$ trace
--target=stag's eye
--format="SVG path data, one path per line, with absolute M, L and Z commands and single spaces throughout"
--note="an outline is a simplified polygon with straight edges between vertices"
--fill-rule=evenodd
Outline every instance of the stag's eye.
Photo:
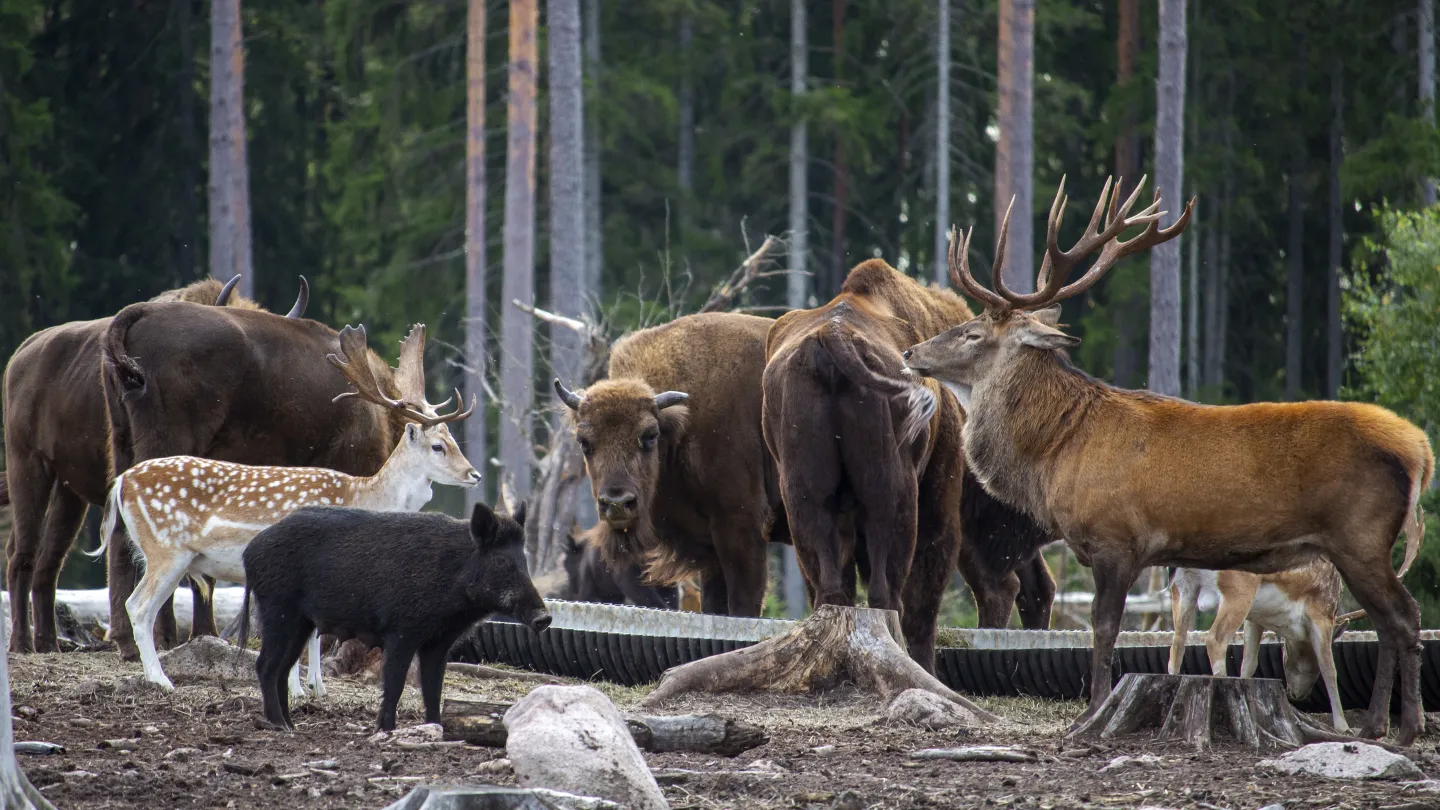
M 639 445 L 642 450 L 648 451 L 653 450 L 658 439 L 658 432 L 646 432 L 639 437 Z
M 981 334 L 977 332 L 971 332 L 966 334 L 964 338 L 966 342 L 972 342 L 981 339 Z

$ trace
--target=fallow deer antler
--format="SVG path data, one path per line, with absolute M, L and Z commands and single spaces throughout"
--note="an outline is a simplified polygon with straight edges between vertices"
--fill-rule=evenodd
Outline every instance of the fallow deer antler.
M 423 368 L 419 372 L 420 386 L 416 389 L 414 378 L 401 378 L 399 383 L 402 399 L 397 400 L 386 395 L 365 354 L 366 336 L 363 324 L 359 328 L 346 326 L 340 334 L 341 357 L 334 354 L 327 355 L 327 359 L 355 386 L 356 391 L 340 393 L 333 401 L 356 397 L 393 410 L 403 418 L 427 427 L 463 420 L 472 414 L 476 404 L 474 398 L 469 408 L 442 415 L 432 416 L 414 407 L 408 401 L 412 391 L 420 391 L 419 403 L 422 408 L 430 409 L 423 399 Z M 424 325 L 416 325 L 402 346 L 401 369 L 399 374 L 418 366 L 419 352 L 423 351 Z M 418 331 L 418 351 L 412 341 Z

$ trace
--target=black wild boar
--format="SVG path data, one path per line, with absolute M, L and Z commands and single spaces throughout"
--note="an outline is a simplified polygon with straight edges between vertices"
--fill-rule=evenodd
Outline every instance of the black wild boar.
M 634 563 L 611 566 L 606 563 L 596 543 L 579 541 L 569 536 L 566 544 L 564 564 L 568 581 L 560 597 L 566 600 L 618 604 L 629 602 L 640 607 L 675 610 L 679 605 L 679 589 L 674 586 L 658 587 L 645 583 L 643 570 Z
M 540 633 L 552 620 L 529 578 L 523 552 L 523 506 L 512 519 L 477 503 L 469 523 L 433 513 L 386 513 L 339 507 L 311 507 L 299 510 L 255 536 L 242 555 L 247 579 L 239 640 L 243 647 L 248 633 L 248 608 L 252 592 L 256 601 L 262 645 L 257 667 L 266 717 L 274 726 L 292 730 L 285 679 L 314 629 L 346 639 L 355 638 L 384 650 L 379 730 L 394 730 L 396 709 L 411 661 L 417 655 L 426 723 L 439 722 L 440 696 L 448 653 L 455 640 L 479 620 L 496 613 L 508 614 Z

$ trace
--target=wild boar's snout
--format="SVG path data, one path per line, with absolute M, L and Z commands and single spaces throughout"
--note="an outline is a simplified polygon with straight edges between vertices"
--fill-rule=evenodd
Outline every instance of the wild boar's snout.
M 526 623 L 532 631 L 538 634 L 547 629 L 552 624 L 552 618 L 548 611 L 542 609 L 539 613 L 531 617 Z

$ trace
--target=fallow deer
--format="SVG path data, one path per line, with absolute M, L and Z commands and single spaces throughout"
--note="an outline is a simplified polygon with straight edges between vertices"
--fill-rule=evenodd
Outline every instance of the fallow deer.
M 251 466 L 187 456 L 167 457 L 140 462 L 115 478 L 107 500 L 100 547 L 89 556 L 103 555 L 117 518 L 123 519 L 131 545 L 145 560 L 144 576 L 126 602 L 146 678 L 168 690 L 173 688 L 158 659 L 152 630 L 157 612 L 183 578 L 209 577 L 239 583 L 246 581 L 241 555 L 254 535 L 305 505 L 337 505 L 386 512 L 416 512 L 430 500 L 432 482 L 471 487 L 482 478 L 457 447 L 446 424 L 468 418 L 475 406 L 440 416 L 424 399 L 423 376 L 418 364 L 424 341 L 424 326 L 417 325 L 403 343 L 400 374 L 402 398 L 388 398 L 366 360 L 365 329 L 345 327 L 339 338 L 343 360 L 332 353 L 327 357 L 357 388 L 336 398 L 356 397 L 392 409 L 408 420 L 403 436 L 382 468 L 373 477 L 353 476 L 323 468 Z M 310 687 L 321 697 L 318 636 L 310 641 Z
M 1418 427 L 1380 406 L 1341 402 L 1261 403 L 1233 406 L 1206 406 L 1148 392 L 1117 389 L 1074 368 L 1063 350 L 1080 342 L 1059 329 L 1060 301 L 1086 290 L 1122 258 L 1177 237 L 1190 222 L 1194 200 L 1171 226 L 1160 229 L 1159 197 L 1138 215 L 1128 216 L 1140 188 L 1117 211 L 1119 194 L 1110 200 L 1105 229 L 1098 229 L 1111 191 L 1108 179 L 1085 234 L 1069 252 L 1056 244 L 1065 201 L 1062 183 L 1050 213 L 1046 252 L 1035 293 L 1016 294 L 1003 283 L 1006 225 L 1000 231 L 993 268 L 994 291 L 976 283 L 968 265 L 969 236 L 953 231 L 948 260 L 953 281 L 985 306 L 982 314 L 903 353 L 911 372 L 941 380 L 959 395 L 968 413 L 963 435 L 966 458 L 988 492 L 1029 512 L 1064 538 L 1095 575 L 1094 634 L 1090 704 L 1080 723 L 1094 716 L 1111 692 L 1111 658 L 1129 588 L 1145 566 L 1160 565 L 1270 573 L 1293 568 L 1318 558 L 1329 558 L 1377 627 L 1380 641 L 1374 691 L 1363 733 L 1378 738 L 1389 729 L 1389 701 L 1398 656 L 1402 683 L 1400 745 L 1412 744 L 1424 727 L 1420 695 L 1419 609 L 1391 567 L 1391 549 L 1403 528 L 1407 559 L 1414 559 L 1424 529 L 1417 499 L 1432 477 L 1434 459 L 1427 436 Z M 1099 259 L 1079 280 L 1065 284 L 1076 264 L 1098 249 Z M 1122 243 L 1122 231 L 1143 224 L 1144 232 Z

